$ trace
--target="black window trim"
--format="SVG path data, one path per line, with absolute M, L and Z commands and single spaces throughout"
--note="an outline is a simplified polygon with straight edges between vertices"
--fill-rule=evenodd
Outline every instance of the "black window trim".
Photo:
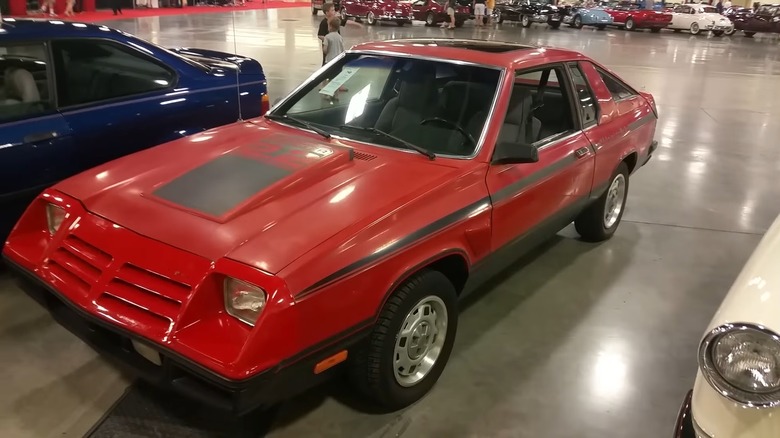
M 575 61 L 566 62 L 567 73 L 570 77 L 571 84 L 573 88 L 575 86 L 572 73 L 572 69 L 577 69 L 585 81 L 585 85 L 593 100 L 595 111 L 595 117 L 594 121 L 586 123 L 583 118 L 581 105 L 579 105 L 579 98 L 577 98 L 578 103 L 577 108 L 580 129 L 585 130 L 589 128 L 600 124 L 601 112 L 601 108 L 599 104 L 598 99 L 589 80 L 582 67 L 583 61 Z M 578 94 L 575 88 L 572 93 Z
M 624 97 L 619 99 L 615 99 L 611 92 L 610 93 L 614 102 L 620 102 L 637 97 L 640 95 L 638 91 L 621 80 L 614 75 L 594 63 L 593 65 L 597 72 L 601 75 L 607 76 L 631 92 L 631 96 Z
M 43 60 L 46 64 L 46 71 L 49 102 L 52 107 L 40 113 L 22 115 L 18 117 L 0 120 L 0 125 L 24 122 L 24 121 L 47 117 L 51 117 L 58 114 L 58 103 L 56 89 L 55 72 L 53 58 L 50 41 L 43 39 L 28 39 L 30 40 L 1 42 L 0 47 L 43 45 L 45 54 L 47 58 Z
M 61 111 L 72 111 L 86 108 L 130 101 L 138 100 L 151 97 L 160 93 L 169 93 L 174 92 L 180 81 L 181 77 L 178 71 L 154 57 L 120 40 L 106 37 L 96 37 L 87 36 L 83 37 L 63 37 L 50 40 L 50 48 L 52 60 L 54 62 L 54 47 L 55 43 L 63 41 L 91 41 L 100 42 L 117 45 L 131 52 L 135 55 L 156 65 L 171 73 L 173 79 L 171 83 L 168 87 L 140 93 L 88 102 L 64 106 L 59 106 L 59 87 L 57 87 L 57 108 Z
M 570 115 L 572 115 L 572 120 L 573 127 L 568 130 L 540 139 L 531 144 L 540 151 L 564 138 L 568 137 L 582 131 L 578 126 L 579 116 L 579 110 L 572 98 L 572 85 L 566 67 L 565 62 L 555 62 L 522 69 L 512 69 L 513 73 L 513 87 L 511 91 L 514 92 L 514 83 L 518 76 L 544 70 L 557 68 L 562 71 L 562 75 L 556 70 L 556 75 L 561 88 L 566 88 L 569 103 Z M 502 121 L 506 119 L 506 114 L 509 109 L 508 107 L 503 116 Z

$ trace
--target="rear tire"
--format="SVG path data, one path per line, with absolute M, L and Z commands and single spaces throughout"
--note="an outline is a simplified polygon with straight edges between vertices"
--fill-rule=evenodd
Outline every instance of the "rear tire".
M 575 228 L 585 242 L 598 242 L 606 240 L 612 237 L 620 224 L 625 208 L 629 186 L 629 170 L 626 162 L 621 162 L 610 180 L 607 190 L 594 202 L 579 214 L 575 221 Z
M 625 24 L 625 25 L 624 29 L 627 31 L 632 31 L 636 30 L 635 24 L 632 18 L 628 18 Z
M 527 16 L 522 16 L 520 17 L 521 25 L 526 28 L 527 28 L 531 26 L 531 22 L 529 17 Z
M 436 22 L 434 16 L 432 12 L 429 12 L 426 16 L 425 25 L 431 27 L 436 25 Z
M 743 32 L 745 37 L 752 38 L 755 34 L 755 32 Z
M 581 29 L 583 26 L 581 16 L 577 15 L 574 18 L 573 23 L 573 27 L 577 29 Z
M 457 329 L 457 296 L 455 288 L 445 275 L 437 271 L 425 270 L 413 276 L 392 293 L 384 305 L 363 350 L 356 351 L 350 364 L 349 372 L 351 381 L 361 393 L 381 406 L 393 410 L 401 409 L 419 400 L 431 390 L 444 370 L 453 346 Z

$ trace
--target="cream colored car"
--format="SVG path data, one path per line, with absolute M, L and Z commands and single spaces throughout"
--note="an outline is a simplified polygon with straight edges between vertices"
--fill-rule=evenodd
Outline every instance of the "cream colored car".
M 729 35 L 733 33 L 734 25 L 730 19 L 718 13 L 716 8 L 708 4 L 691 4 L 676 5 L 672 11 L 672 22 L 667 28 L 677 32 L 685 30 L 694 35 L 710 31 L 716 36 L 720 36 L 725 33 Z
M 674 433 L 675 438 L 780 438 L 780 216 L 764 236 L 737 278 L 710 323 L 701 341 L 698 354 L 699 368 L 692 391 L 688 393 L 680 411 Z

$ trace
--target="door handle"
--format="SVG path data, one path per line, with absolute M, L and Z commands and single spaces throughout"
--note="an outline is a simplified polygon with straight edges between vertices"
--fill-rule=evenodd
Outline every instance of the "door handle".
M 58 133 L 55 131 L 53 132 L 46 132 L 31 134 L 24 137 L 24 143 L 31 143 L 40 142 L 56 138 L 58 137 Z
M 585 147 L 580 147 L 582 148 L 577 149 L 574 153 L 577 159 L 582 158 L 589 154 L 589 148 Z

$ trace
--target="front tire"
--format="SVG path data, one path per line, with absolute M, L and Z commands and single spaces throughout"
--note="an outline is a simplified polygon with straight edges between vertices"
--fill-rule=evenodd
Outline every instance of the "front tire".
M 447 277 L 437 271 L 426 270 L 415 275 L 394 291 L 385 304 L 364 348 L 356 353 L 350 367 L 350 378 L 360 392 L 383 407 L 393 410 L 401 409 L 419 400 L 430 391 L 444 370 L 452 349 L 457 329 L 457 295 L 454 287 Z
M 583 26 L 582 20 L 581 16 L 578 15 L 574 17 L 573 23 L 573 27 L 577 29 L 581 29 Z
M 617 229 L 622 219 L 628 194 L 629 182 L 629 170 L 626 162 L 621 162 L 610 180 L 608 188 L 594 203 L 584 210 L 580 214 L 575 220 L 575 228 L 585 242 L 598 242 L 610 239 Z
M 698 24 L 698 23 L 695 22 L 691 24 L 690 29 L 690 33 L 693 35 L 698 35 L 700 32 L 700 28 Z
M 521 20 L 521 25 L 526 28 L 530 27 L 531 26 L 531 22 L 529 17 L 527 16 L 522 16 L 520 22 Z
M 732 27 L 725 31 L 725 35 L 728 36 L 729 36 L 733 35 L 736 31 L 737 30 L 733 27 Z
M 435 20 L 433 12 L 429 12 L 426 16 L 425 25 L 430 27 L 435 26 L 436 23 Z
M 625 24 L 625 30 L 629 31 L 633 31 L 636 30 L 635 24 L 632 18 L 628 18 Z

